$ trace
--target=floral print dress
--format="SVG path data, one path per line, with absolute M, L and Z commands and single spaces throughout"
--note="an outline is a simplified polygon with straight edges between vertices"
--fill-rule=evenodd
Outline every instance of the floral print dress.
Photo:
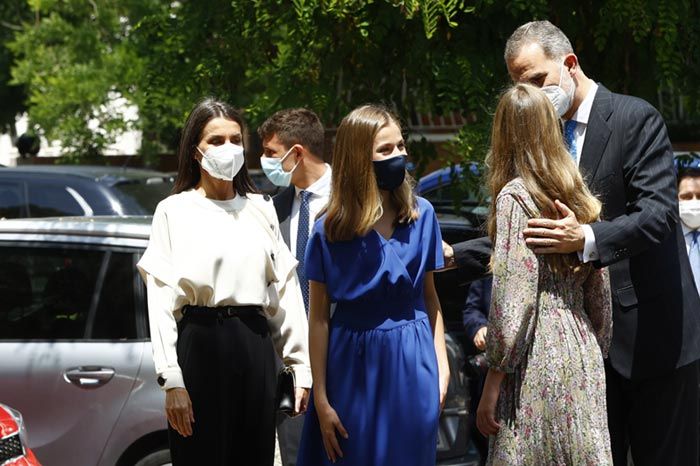
M 536 256 L 525 244 L 523 234 L 528 218 L 541 216 L 521 179 L 515 178 L 503 188 L 497 199 L 497 231 L 493 254 L 493 292 L 488 326 L 486 355 L 490 367 L 505 372 L 496 411 L 496 418 L 501 427 L 497 435 L 490 437 L 489 465 L 612 465 L 606 408 L 605 377 L 603 359 L 607 355 L 612 329 L 609 276 L 606 269 L 596 269 L 589 265 L 583 265 L 575 272 L 553 273 L 542 256 Z

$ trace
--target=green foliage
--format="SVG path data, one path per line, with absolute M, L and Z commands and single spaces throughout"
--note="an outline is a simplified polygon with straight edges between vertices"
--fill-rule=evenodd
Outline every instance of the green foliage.
M 11 40 L 15 33 L 22 30 L 22 23 L 31 19 L 31 12 L 24 0 L 4 0 L 0 5 L 0 103 L 0 133 L 14 130 L 15 117 L 25 110 L 25 86 L 10 84 L 11 78 L 11 68 L 14 58 L 10 50 L 1 45 Z
M 27 86 L 31 120 L 49 140 L 60 140 L 68 157 L 94 156 L 100 154 L 116 135 L 132 126 L 114 104 L 121 97 L 132 98 L 130 83 L 138 79 L 139 59 L 128 41 L 131 20 L 128 15 L 138 8 L 129 8 L 129 2 L 114 2 L 107 0 L 82 1 L 78 0 L 35 0 L 28 2 L 34 10 L 36 20 L 31 23 L 25 22 L 22 32 L 16 35 L 8 47 L 18 58 L 12 71 L 13 83 Z
M 101 153 L 119 131 L 135 126 L 143 131 L 143 155 L 174 150 L 183 120 L 196 101 L 210 94 L 243 108 L 252 129 L 269 114 L 283 107 L 304 106 L 314 109 L 331 128 L 352 108 L 366 102 L 382 102 L 407 121 L 414 114 L 460 112 L 468 122 L 444 155 L 445 163 L 482 163 L 487 148 L 491 113 L 496 97 L 508 80 L 502 57 L 503 44 L 515 27 L 529 20 L 548 18 L 570 36 L 586 74 L 612 89 L 641 96 L 654 103 L 660 89 L 685 96 L 684 108 L 689 119 L 700 117 L 700 21 L 700 8 L 695 0 L 460 0 L 211 0 L 205 2 L 150 0 L 13 0 L 20 7 L 13 15 L 21 31 L 0 30 L 10 49 L 0 48 L 0 85 L 3 67 L 14 57 L 13 83 L 28 90 L 26 101 L 32 122 L 50 139 L 59 139 L 68 152 L 76 157 Z M 131 122 L 114 112 L 113 101 L 122 97 L 139 107 L 139 121 Z M 411 150 L 420 168 L 438 156 L 430 144 L 413 144 Z

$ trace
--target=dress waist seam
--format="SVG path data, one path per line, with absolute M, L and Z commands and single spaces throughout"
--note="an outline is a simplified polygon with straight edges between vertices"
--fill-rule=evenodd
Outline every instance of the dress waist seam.
M 413 319 L 403 319 L 399 321 L 392 321 L 389 319 L 385 320 L 381 325 L 374 326 L 361 322 L 361 319 L 345 318 L 336 315 L 330 322 L 331 328 L 342 328 L 351 331 L 369 332 L 367 331 L 387 332 L 405 328 L 405 327 L 418 325 L 429 319 L 427 314 L 421 314 L 423 315 L 418 315 Z M 385 326 L 386 322 L 391 322 L 390 324 Z M 354 320 L 358 322 L 353 322 Z

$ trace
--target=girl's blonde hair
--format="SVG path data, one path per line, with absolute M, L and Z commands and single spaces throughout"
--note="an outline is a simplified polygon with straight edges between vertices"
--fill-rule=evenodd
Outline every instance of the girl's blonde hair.
M 374 141 L 378 131 L 390 124 L 394 124 L 400 129 L 399 121 L 385 108 L 375 105 L 364 105 L 353 110 L 343 119 L 338 128 L 332 154 L 333 172 L 331 193 L 324 225 L 326 236 L 329 241 L 345 241 L 367 234 L 382 215 L 382 200 L 375 176 L 372 160 Z M 409 223 L 418 218 L 415 196 L 413 192 L 414 181 L 407 172 L 402 186 L 392 191 L 391 200 L 398 210 L 396 223 Z
M 491 239 L 495 242 L 496 230 L 496 202 L 498 194 L 508 182 L 517 177 L 521 178 L 541 214 L 548 216 L 557 216 L 553 203 L 557 199 L 567 205 L 582 225 L 598 220 L 601 210 L 601 202 L 590 192 L 564 143 L 561 122 L 552 104 L 540 89 L 528 84 L 516 84 L 502 94 L 495 113 L 491 136 L 491 147 L 487 157 L 487 164 L 489 172 L 488 185 L 491 196 L 490 214 L 488 222 L 488 232 Z M 580 262 L 574 254 L 565 255 L 553 254 L 546 257 L 547 262 L 556 271 L 576 269 Z

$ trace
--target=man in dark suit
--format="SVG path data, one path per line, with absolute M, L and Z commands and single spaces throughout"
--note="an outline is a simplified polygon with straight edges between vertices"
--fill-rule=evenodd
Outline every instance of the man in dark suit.
M 679 208 L 682 230 L 685 240 L 693 277 L 696 285 L 696 289 L 700 292 L 700 157 L 696 156 L 691 159 L 687 160 L 676 159 L 676 166 L 678 170 L 678 186 Z
M 491 297 L 492 277 L 488 277 L 481 280 L 478 280 L 471 283 L 463 311 L 462 310 L 463 323 L 464 329 L 470 344 L 469 352 L 475 354 L 484 351 L 486 346 L 486 335 Z
M 613 93 L 585 76 L 566 36 L 548 21 L 536 21 L 517 28 L 506 44 L 505 58 L 509 74 L 514 82 L 527 82 L 543 88 L 565 121 L 565 134 L 570 151 L 591 189 L 603 202 L 602 221 L 581 226 L 567 207 L 558 202 L 561 219 L 532 219 L 525 231 L 527 244 L 538 253 L 577 253 L 582 261 L 610 269 L 613 307 L 613 338 L 606 366 L 607 400 L 613 456 L 616 465 L 626 465 L 630 447 L 635 465 L 698 465 L 698 360 L 700 356 L 700 301 L 691 280 L 690 267 L 678 218 L 677 190 L 671 148 L 662 118 L 651 105 L 640 99 Z M 484 272 L 478 263 L 488 243 L 482 240 L 455 246 L 456 263 L 472 265 L 468 272 L 470 277 Z
M 331 186 L 331 167 L 323 161 L 324 129 L 317 115 L 308 109 L 298 108 L 278 111 L 265 121 L 257 130 L 264 146 L 261 161 L 262 168 L 270 181 L 283 188 L 273 199 L 283 239 L 299 262 L 297 270 L 307 313 L 308 315 L 308 282 L 304 273 L 304 255 L 307 242 L 315 217 L 327 205 Z M 303 415 L 292 418 L 281 416 L 278 422 L 278 437 L 281 455 L 284 466 L 295 466 L 303 422 Z

